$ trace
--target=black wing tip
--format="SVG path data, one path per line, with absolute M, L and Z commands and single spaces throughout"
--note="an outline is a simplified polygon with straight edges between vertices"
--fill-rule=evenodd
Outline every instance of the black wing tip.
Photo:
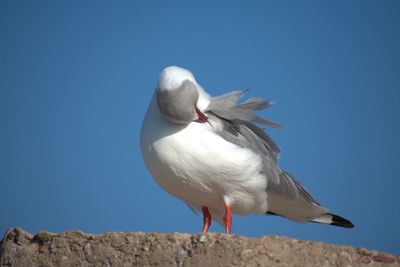
M 354 227 L 353 223 L 346 219 L 342 217 L 335 214 L 328 213 L 332 216 L 332 222 L 329 224 L 335 226 L 347 228 L 354 228 Z
M 353 223 L 350 221 L 342 217 L 335 214 L 328 213 L 327 215 L 333 216 L 332 217 L 332 222 L 328 224 L 330 225 L 346 228 L 353 228 L 355 227 Z M 278 214 L 270 211 L 267 211 L 266 214 L 269 215 L 282 216 Z M 310 221 L 313 222 L 315 221 Z

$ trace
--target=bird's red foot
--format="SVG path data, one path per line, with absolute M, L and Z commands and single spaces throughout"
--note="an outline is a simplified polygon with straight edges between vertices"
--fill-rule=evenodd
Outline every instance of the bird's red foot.
M 211 216 L 207 207 L 202 207 L 203 217 L 203 227 L 201 232 L 204 233 L 208 232 L 208 230 L 211 224 Z

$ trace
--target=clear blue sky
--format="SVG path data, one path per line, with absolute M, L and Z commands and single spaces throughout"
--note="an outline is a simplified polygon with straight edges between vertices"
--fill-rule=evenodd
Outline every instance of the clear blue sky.
M 315 224 L 297 224 L 286 219 L 263 216 L 234 217 L 233 233 L 247 236 L 278 235 L 382 250 L 400 255 L 399 207 L 400 125 L 399 113 L 400 87 L 400 2 L 396 1 L 224 1 L 179 1 L 56 1 L 0 1 L 0 233 L 11 227 L 19 226 L 31 232 L 42 229 L 57 232 L 75 229 L 95 233 L 110 231 L 181 232 L 197 233 L 201 229 L 202 217 L 194 215 L 183 203 L 164 192 L 155 183 L 143 163 L 139 148 L 139 134 L 142 120 L 160 72 L 166 66 L 175 64 L 192 70 L 200 83 L 214 96 L 235 89 L 250 88 L 248 96 L 258 96 L 278 101 L 273 107 L 262 114 L 284 125 L 284 130 L 269 130 L 283 151 L 280 161 L 282 167 L 296 176 L 311 191 L 318 201 L 333 211 L 353 221 L 357 228 L 351 230 Z M 223 231 L 214 222 L 211 231 Z

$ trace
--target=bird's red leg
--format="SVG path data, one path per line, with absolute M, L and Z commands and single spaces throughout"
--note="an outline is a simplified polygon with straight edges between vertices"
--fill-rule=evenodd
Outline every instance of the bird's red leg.
M 226 234 L 231 234 L 232 219 L 232 215 L 230 209 L 230 207 L 225 203 L 224 202 L 225 208 L 225 214 L 224 218 Z
M 204 233 L 208 232 L 208 230 L 211 224 L 211 216 L 207 207 L 202 207 L 203 217 L 203 225 L 202 232 Z

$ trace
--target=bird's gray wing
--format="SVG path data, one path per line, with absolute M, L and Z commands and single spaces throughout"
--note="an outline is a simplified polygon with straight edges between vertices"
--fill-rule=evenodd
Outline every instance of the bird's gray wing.
M 221 96 L 212 97 L 206 111 L 211 112 L 218 117 L 225 120 L 228 123 L 223 127 L 228 129 L 232 128 L 231 131 L 234 135 L 241 135 L 250 143 L 252 147 L 256 147 L 263 154 L 270 156 L 276 160 L 278 159 L 281 151 L 279 147 L 265 131 L 252 122 L 254 122 L 277 128 L 283 127 L 277 123 L 276 123 L 257 116 L 257 112 L 271 106 L 274 102 L 258 98 L 251 98 L 240 104 L 235 103 L 245 94 L 246 90 L 244 91 L 236 91 L 230 92 Z M 232 130 L 236 127 L 236 132 Z
M 295 221 L 303 223 L 320 218 L 328 214 L 329 210 L 319 204 L 312 196 L 300 183 L 295 177 L 284 171 L 282 171 L 278 184 L 272 183 L 268 183 L 267 193 L 268 213 L 283 216 Z
M 278 146 L 273 142 L 271 138 L 265 134 L 268 139 L 263 139 L 249 128 L 250 123 L 242 120 L 229 120 L 219 117 L 212 113 L 207 113 L 208 117 L 208 122 L 213 128 L 214 132 L 229 142 L 241 147 L 250 149 L 260 156 L 263 162 L 263 168 L 262 170 L 268 178 L 275 183 L 279 183 L 279 175 L 281 171 L 277 164 L 277 157 L 280 150 Z M 251 127 L 258 127 L 254 123 Z
M 236 120 L 251 121 L 266 125 L 275 128 L 281 128 L 282 126 L 277 123 L 273 122 L 257 116 L 257 112 L 264 109 L 269 108 L 274 102 L 266 100 L 260 98 L 254 97 L 248 99 L 244 102 L 240 104 L 235 103 L 245 94 L 246 90 L 241 91 L 233 91 L 223 95 L 211 98 L 210 103 L 207 108 L 207 110 L 212 112 L 218 116 L 225 119 L 232 120 Z
M 301 184 L 295 177 L 280 169 L 277 163 L 281 150 L 278 146 L 266 132 L 254 123 L 262 124 L 273 127 L 281 127 L 280 125 L 257 116 L 257 112 L 271 106 L 273 102 L 258 98 L 251 98 L 240 104 L 236 102 L 244 95 L 245 91 L 234 91 L 211 99 L 210 105 L 206 108 L 209 118 L 209 122 L 213 127 L 216 133 L 223 137 L 226 140 L 239 146 L 248 148 L 260 155 L 263 161 L 263 170 L 268 180 L 268 196 L 269 210 L 275 214 L 287 217 L 297 221 L 307 221 L 313 218 L 320 216 L 326 212 L 326 209 L 321 207 L 311 195 Z

